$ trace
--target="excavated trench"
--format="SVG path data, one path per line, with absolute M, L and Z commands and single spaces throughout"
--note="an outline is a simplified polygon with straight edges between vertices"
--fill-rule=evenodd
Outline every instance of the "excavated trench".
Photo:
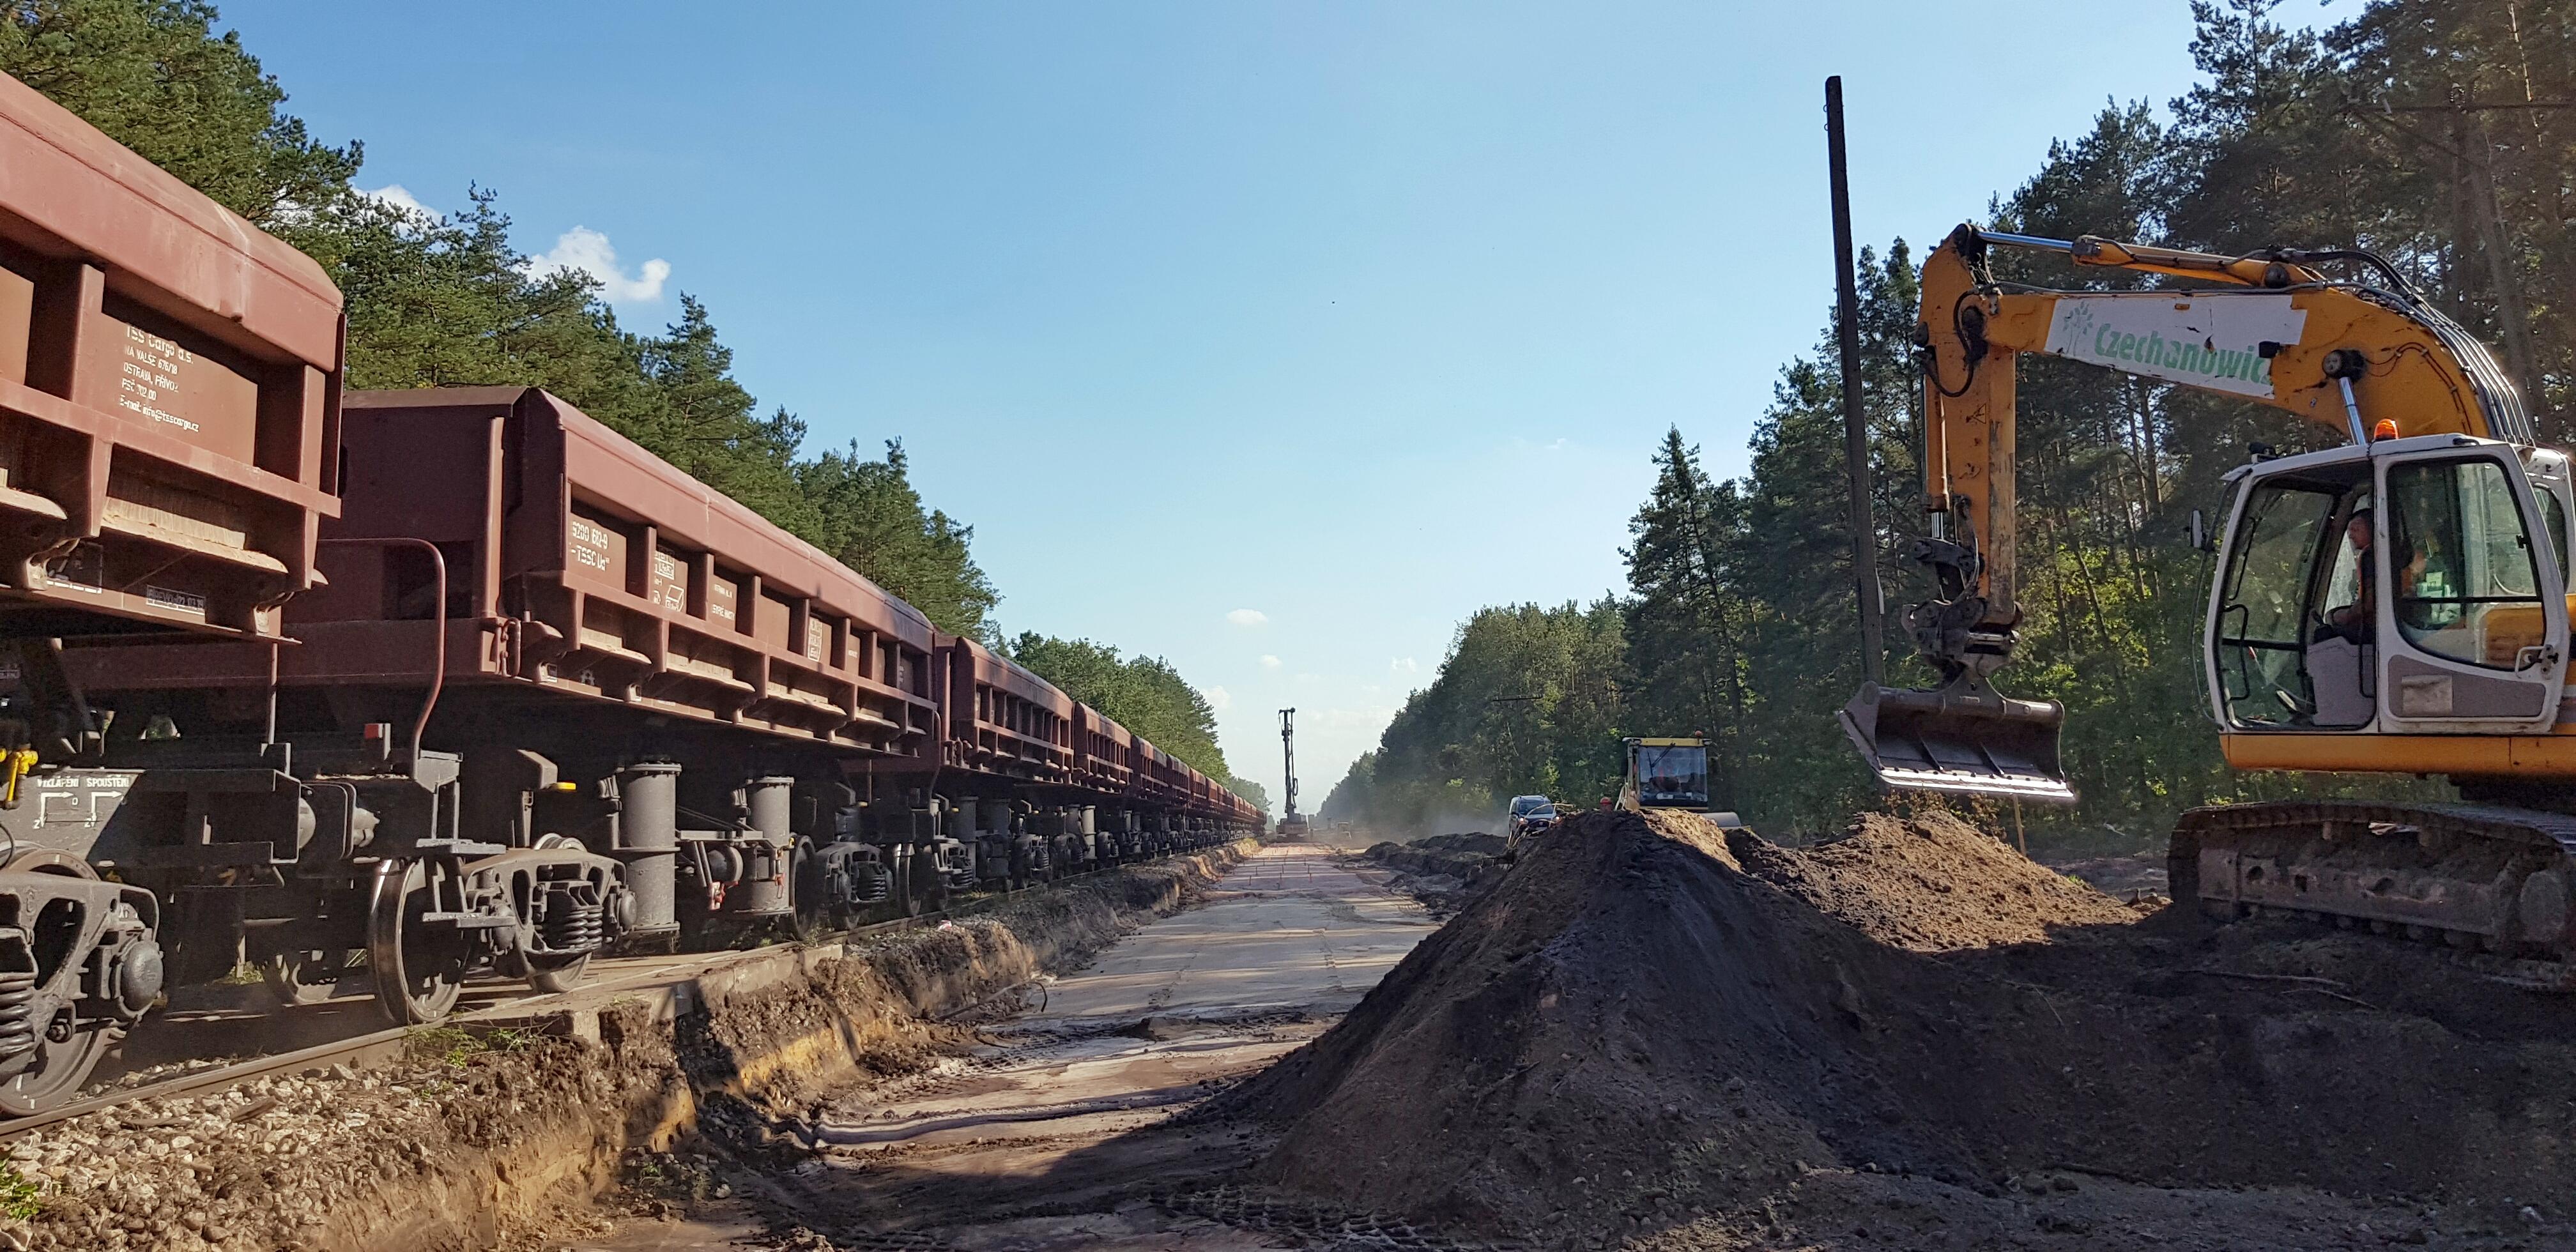
M 400 1059 L 363 1068 L 340 1065 L 200 1094 L 144 1100 L 24 1134 L 0 1146 L 0 1248 L 432 1251 L 563 1245 L 611 1226 L 614 1213 L 659 1206 L 690 1160 L 721 1159 L 748 1170 L 789 1160 L 780 1133 L 808 1097 L 845 1084 L 920 1072 L 971 1043 L 971 1030 L 945 1021 L 1083 959 L 1150 917 L 1183 909 L 1250 847 L 1249 843 L 1063 883 L 956 922 L 867 938 L 842 947 L 767 952 L 675 986 L 600 992 L 552 1021 L 524 1029 L 433 1028 L 414 1033 Z

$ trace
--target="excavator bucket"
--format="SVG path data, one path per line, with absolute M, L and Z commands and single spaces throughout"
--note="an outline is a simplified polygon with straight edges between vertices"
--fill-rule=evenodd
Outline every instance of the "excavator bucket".
M 2058 751 L 2065 710 L 2059 703 L 2010 699 L 1965 677 L 1937 690 L 1889 689 L 1867 682 L 1839 716 L 1842 725 L 1880 781 L 1888 787 L 2072 803 L 2074 794 L 2064 777 Z

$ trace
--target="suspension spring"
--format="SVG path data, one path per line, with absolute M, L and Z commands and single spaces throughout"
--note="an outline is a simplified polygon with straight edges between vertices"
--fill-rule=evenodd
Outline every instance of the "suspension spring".
M 603 942 L 605 930 L 604 910 L 598 901 L 583 898 L 585 894 L 566 888 L 558 888 L 552 894 L 539 930 L 543 944 L 550 952 L 567 954 L 593 950 Z
M 881 867 L 864 863 L 853 867 L 853 882 L 852 891 L 853 903 L 867 905 L 883 903 L 891 898 L 892 876 Z
M 38 1025 L 31 1016 L 37 991 L 38 971 L 30 970 L 0 970 L 0 1058 L 13 1057 L 36 1047 Z

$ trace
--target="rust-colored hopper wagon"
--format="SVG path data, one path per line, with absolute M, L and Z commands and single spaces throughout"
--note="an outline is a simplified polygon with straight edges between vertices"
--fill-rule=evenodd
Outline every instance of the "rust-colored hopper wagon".
M 314 584 L 317 525 L 335 511 L 342 326 L 340 295 L 319 267 L 13 79 L 0 78 L 0 675 L 6 852 L 0 866 L 0 1113 L 27 1114 L 65 1100 L 163 989 L 163 904 L 144 884 L 194 854 L 180 819 L 108 827 L 139 775 L 109 766 L 116 738 L 147 728 L 111 722 L 85 700 L 63 658 L 101 654 L 138 640 L 279 638 L 282 606 Z M 202 780 L 226 771 L 263 788 L 258 744 L 161 744 L 160 761 Z
M 1134 734 L 1118 722 L 1084 704 L 1077 708 L 1075 775 L 1075 797 L 1091 812 L 1086 822 L 1092 854 L 1102 865 L 1113 864 L 1141 855 L 1142 827 L 1134 796 Z
M 0 835 L 0 1117 L 59 1105 L 165 989 L 255 966 L 281 1003 L 317 1002 L 359 977 L 395 1022 L 437 1020 L 478 972 L 566 988 L 611 948 L 711 944 L 787 928 L 801 934 L 939 903 L 950 889 L 1012 884 L 1208 839 L 1240 824 L 1239 800 L 978 642 L 938 634 L 922 612 L 545 391 L 515 386 L 341 395 L 342 301 L 321 269 L 17 83 L 0 77 Z
M 938 639 L 947 693 L 945 730 L 934 777 L 910 779 L 930 791 L 929 808 L 940 817 L 940 886 L 949 891 L 983 886 L 1023 886 L 1058 876 L 1068 868 L 1058 864 L 1065 813 L 1052 799 L 1075 779 L 1074 730 L 1079 704 L 1037 675 L 973 639 L 941 634 Z
M 446 1011 L 464 974 L 485 963 L 549 986 L 567 983 L 607 943 L 663 948 L 792 925 L 807 931 L 893 895 L 897 857 L 860 839 L 861 799 L 849 783 L 869 761 L 916 754 L 937 732 L 932 630 L 924 616 L 832 559 L 547 393 L 525 387 L 355 393 L 346 402 L 347 511 L 325 549 L 329 587 L 295 601 L 288 618 L 297 641 L 278 665 L 277 737 L 289 745 L 374 745 L 414 786 L 381 785 L 354 798 L 366 822 L 325 815 L 332 835 L 296 861 L 293 891 L 253 916 L 254 953 L 288 993 L 323 992 L 356 951 L 404 962 L 405 987 L 377 992 L 399 1019 L 424 1020 Z M 162 650 L 88 680 L 124 710 L 229 733 L 265 683 L 263 649 Z M 408 863 L 404 907 L 361 863 L 378 857 Z M 813 884 L 796 913 L 798 877 Z

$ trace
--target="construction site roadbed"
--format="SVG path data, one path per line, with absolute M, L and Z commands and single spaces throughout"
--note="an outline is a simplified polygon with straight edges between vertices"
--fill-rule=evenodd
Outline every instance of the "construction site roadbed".
M 1965 819 L 1866 814 L 1839 840 L 1791 849 L 1690 814 L 1581 814 L 1457 890 L 1457 915 L 1438 925 L 1381 863 L 1292 842 L 1066 883 L 955 924 L 867 937 L 844 952 L 782 949 L 640 988 L 606 983 L 507 1026 L 417 1032 L 399 1058 L 125 1106 L 8 1140 L 7 1236 L 45 1248 L 571 1248 L 582 1252 L 1342 1248 L 1753 1249 L 2576 1249 L 2576 998 L 2501 984 L 2449 949 L 2287 918 L 2213 923 L 2142 891 L 2118 897 L 2033 862 Z
M 868 932 L 837 943 L 600 962 L 591 982 L 559 997 L 486 993 L 485 1004 L 441 1026 L 322 1043 L 242 1081 L 169 1085 L 194 1070 L 222 1079 L 226 1062 L 205 1060 L 141 1070 L 121 1080 L 142 1090 L 102 1110 L 11 1134 L 0 1147 L 0 1249 L 414 1250 L 565 1247 L 568 1237 L 610 1226 L 598 1203 L 677 1144 L 709 1136 L 757 1152 L 812 1094 L 859 1080 L 918 1072 L 974 1042 L 971 1028 L 953 1022 L 1084 959 L 1150 918 L 1186 908 L 1254 844 L 1248 842 L 1054 883 L 920 926 Z M 295 1057 L 320 1053 L 337 1059 L 296 1066 Z
M 1318 1206 L 1253 1199 L 1234 1184 L 1274 1143 L 1273 1137 L 1201 1115 L 1210 1099 L 1321 1035 L 1436 927 L 1421 906 L 1350 871 L 1334 854 L 1309 842 L 1273 844 L 1230 869 L 1199 908 L 1151 922 L 1021 1002 L 978 1017 L 976 1047 L 893 1081 L 851 1082 L 812 1109 L 796 1137 L 806 1151 L 772 1157 L 769 1171 L 745 1175 L 742 1158 L 720 1164 L 735 1203 L 693 1204 L 680 1223 L 630 1223 L 605 1239 L 571 1245 L 583 1252 L 642 1252 L 749 1244 L 809 1252 L 882 1248 L 957 1249 L 1287 1247 L 1347 1226 L 1347 1217 L 1317 1223 Z

